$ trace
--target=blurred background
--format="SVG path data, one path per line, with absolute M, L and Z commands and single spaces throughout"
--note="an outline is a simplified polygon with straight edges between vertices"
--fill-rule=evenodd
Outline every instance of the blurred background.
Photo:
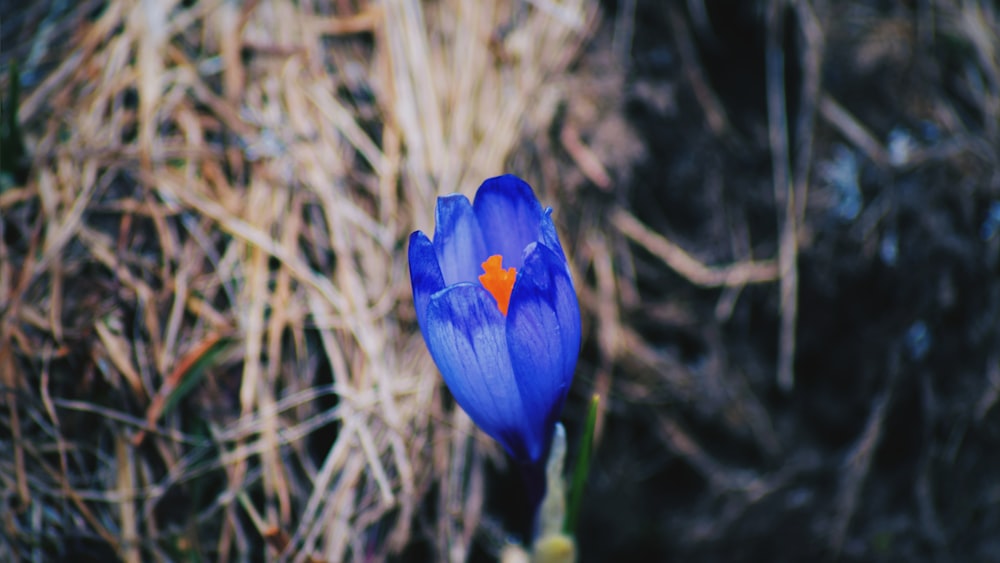
M 411 303 L 405 241 L 414 229 L 432 230 L 436 196 L 474 192 L 483 179 L 508 171 L 528 179 L 555 217 L 573 267 L 584 318 L 582 357 L 564 414 L 573 459 L 590 395 L 602 395 L 594 462 L 579 527 L 580 561 L 1000 561 L 1000 9 L 988 0 L 884 2 L 685 0 L 312 1 L 44 0 L 0 5 L 0 561 L 492 561 L 516 525 L 508 516 L 518 484 L 500 450 L 456 408 L 423 346 Z

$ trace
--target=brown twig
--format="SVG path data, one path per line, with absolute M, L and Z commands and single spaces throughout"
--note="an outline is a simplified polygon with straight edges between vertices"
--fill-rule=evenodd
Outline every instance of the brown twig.
M 702 69 L 694 42 L 688 29 L 686 21 L 680 13 L 680 9 L 675 2 L 667 3 L 667 14 L 673 36 L 676 43 L 686 79 L 690 84 L 696 99 L 704 111 L 706 120 L 713 133 L 719 137 L 734 134 L 725 108 L 712 88 Z
M 612 181 L 605 167 L 595 152 L 585 145 L 577 128 L 566 122 L 561 129 L 559 137 L 563 147 L 585 176 L 599 188 L 606 191 L 611 189 Z
M 864 152 L 872 161 L 881 166 L 887 166 L 889 162 L 888 152 L 872 133 L 829 94 L 825 94 L 820 97 L 819 111 L 825 120 L 839 131 L 846 139 Z
M 854 444 L 846 455 L 835 500 L 834 519 L 828 539 L 830 548 L 837 554 L 841 552 L 862 495 L 864 485 L 870 471 L 874 456 L 883 434 L 885 420 L 889 412 L 889 406 L 894 396 L 898 370 L 890 368 L 890 376 L 885 388 L 875 399 L 863 430 Z
M 741 262 L 723 266 L 708 266 L 693 257 L 681 247 L 649 229 L 631 214 L 623 209 L 616 209 L 611 216 L 611 223 L 628 237 L 660 259 L 668 266 L 694 284 L 706 287 L 739 286 L 751 283 L 766 283 L 778 280 L 778 270 L 774 261 L 753 261 Z

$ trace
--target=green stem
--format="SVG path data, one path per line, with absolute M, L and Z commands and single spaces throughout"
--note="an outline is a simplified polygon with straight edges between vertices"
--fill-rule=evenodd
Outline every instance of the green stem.
M 573 536 L 579 518 L 579 511 L 585 486 L 589 472 L 598 408 L 600 401 L 600 395 L 594 394 L 591 401 L 577 461 L 573 476 L 569 505 L 563 528 L 565 534 Z

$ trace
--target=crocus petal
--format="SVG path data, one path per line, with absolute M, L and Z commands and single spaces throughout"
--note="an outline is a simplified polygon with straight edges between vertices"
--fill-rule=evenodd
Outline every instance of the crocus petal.
M 446 284 L 450 285 L 461 282 L 475 282 L 482 271 L 481 264 L 487 257 L 483 235 L 472 206 L 464 195 L 452 194 L 438 199 L 436 210 L 436 223 L 433 243 L 440 268 Z
M 424 335 L 429 350 L 455 400 L 480 428 L 503 445 L 517 459 L 525 459 L 541 447 L 540 427 L 526 426 L 527 417 L 520 393 L 512 370 L 505 332 L 505 318 L 488 292 L 479 285 L 462 283 L 448 288 L 433 295 L 427 308 L 427 320 Z
M 551 217 L 552 209 L 547 207 L 542 214 L 540 225 L 539 242 L 553 251 L 562 262 L 566 264 L 566 257 L 558 237 L 556 229 Z
M 512 294 L 507 319 L 507 341 L 512 367 L 526 412 L 537 420 L 533 424 L 546 428 L 550 428 L 561 408 L 572 379 L 579 351 L 581 338 L 580 312 L 576 295 L 564 261 L 545 245 L 537 244 L 529 247 Z
M 432 242 L 422 231 L 416 231 L 410 235 L 408 251 L 411 281 L 417 318 L 423 332 L 426 325 L 426 311 L 431 295 L 445 288 L 445 283 Z
M 542 209 L 530 186 L 522 180 L 512 175 L 505 175 L 486 180 L 479 189 L 475 197 L 473 207 L 483 234 L 488 255 L 502 255 L 506 264 L 520 269 L 523 250 L 530 244 L 539 240 L 540 225 L 543 215 Z

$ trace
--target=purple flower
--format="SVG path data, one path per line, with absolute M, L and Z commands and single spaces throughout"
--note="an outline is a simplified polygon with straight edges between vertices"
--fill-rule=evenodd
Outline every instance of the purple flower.
M 581 331 L 579 306 L 564 253 L 550 216 L 551 208 L 543 209 L 528 184 L 515 176 L 507 175 L 485 180 L 472 203 L 459 193 L 438 198 L 434 240 L 418 230 L 411 235 L 409 247 L 410 273 L 418 322 L 429 350 L 455 400 L 479 427 L 503 445 L 512 457 L 523 465 L 544 465 L 555 424 L 571 382 L 580 347 Z

